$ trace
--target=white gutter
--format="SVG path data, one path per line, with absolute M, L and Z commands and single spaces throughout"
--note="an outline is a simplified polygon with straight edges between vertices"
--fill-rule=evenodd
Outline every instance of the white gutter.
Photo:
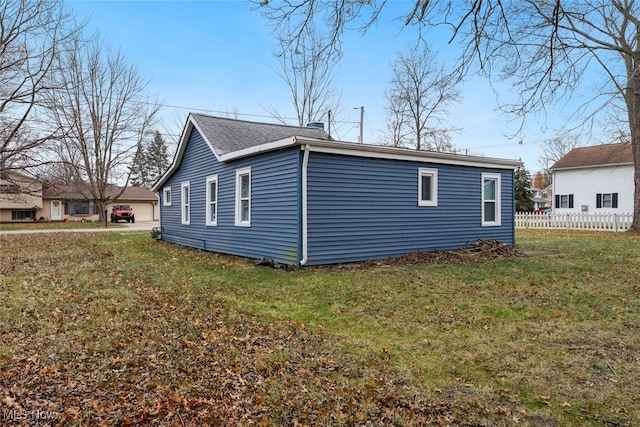
M 302 239 L 302 257 L 299 262 L 301 266 L 305 265 L 308 261 L 308 255 L 307 242 L 308 238 L 307 221 L 307 172 L 310 146 L 306 144 L 302 147 L 304 151 L 302 166 Z

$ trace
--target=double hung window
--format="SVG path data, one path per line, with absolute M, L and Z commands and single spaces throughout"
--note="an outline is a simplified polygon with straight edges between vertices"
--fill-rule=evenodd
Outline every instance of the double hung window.
M 235 226 L 251 226 L 251 168 L 243 168 L 236 171 L 236 196 L 235 219 Z
M 185 225 L 190 225 L 190 182 L 185 182 L 181 184 L 181 223 Z
M 218 198 L 218 175 L 213 175 L 206 178 L 206 226 L 217 226 Z
M 500 174 L 486 173 L 482 173 L 482 226 L 497 226 L 501 225 L 501 208 L 500 204 L 501 182 L 501 178 Z

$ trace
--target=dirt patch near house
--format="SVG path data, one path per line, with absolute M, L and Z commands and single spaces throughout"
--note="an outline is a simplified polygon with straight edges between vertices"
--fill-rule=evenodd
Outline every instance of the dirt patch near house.
M 400 257 L 386 259 L 383 262 L 390 265 L 413 265 L 436 264 L 461 263 L 468 263 L 481 262 L 498 259 L 509 259 L 524 255 L 524 253 L 518 249 L 503 242 L 495 240 L 479 240 L 457 250 L 420 252 L 408 254 Z
M 340 264 L 315 267 L 318 268 L 365 268 L 380 267 L 403 266 L 413 266 L 443 264 L 461 263 L 465 264 L 483 262 L 500 259 L 511 259 L 528 255 L 523 251 L 498 240 L 478 240 L 460 249 L 454 250 L 437 250 L 425 252 L 416 252 L 396 257 L 391 257 L 380 260 L 375 260 L 344 264 Z
M 528 249 L 524 250 L 521 250 L 522 256 L 531 257 L 556 257 L 561 256 L 566 253 L 563 252 L 547 250 L 535 249 Z

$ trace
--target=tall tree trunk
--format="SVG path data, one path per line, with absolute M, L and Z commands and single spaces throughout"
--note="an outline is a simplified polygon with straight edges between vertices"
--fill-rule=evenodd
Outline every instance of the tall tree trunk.
M 632 230 L 637 233 L 640 233 L 640 76 L 634 75 L 631 79 L 631 86 L 629 89 L 631 92 L 631 103 L 628 103 L 629 111 L 629 120 L 631 136 L 634 168 L 634 201 Z
M 98 207 L 99 215 L 99 221 L 102 222 L 106 222 L 107 220 L 108 212 L 106 212 L 106 202 L 103 200 L 97 200 L 96 203 Z

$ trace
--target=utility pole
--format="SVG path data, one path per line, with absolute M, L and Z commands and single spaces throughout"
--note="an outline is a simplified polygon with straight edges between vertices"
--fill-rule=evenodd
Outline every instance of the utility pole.
M 360 113 L 359 132 L 359 136 L 358 143 L 362 144 L 363 142 L 363 128 L 364 110 L 364 106 L 361 106 L 360 109 Z M 354 107 L 354 109 L 357 109 L 359 107 Z

